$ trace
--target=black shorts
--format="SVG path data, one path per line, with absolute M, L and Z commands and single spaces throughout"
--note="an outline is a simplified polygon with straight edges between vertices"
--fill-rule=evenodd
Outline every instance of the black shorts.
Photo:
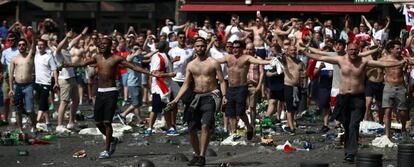
M 195 109 L 190 118 L 187 122 L 188 122 L 188 129 L 191 131 L 197 130 L 201 130 L 201 125 L 207 125 L 210 129 L 214 128 L 215 124 L 215 109 L 216 111 L 215 101 L 213 97 L 209 96 L 205 96 L 200 98 L 198 105 Z
M 270 99 L 273 99 L 281 101 L 285 101 L 284 96 L 284 91 L 283 89 L 281 90 L 275 91 L 271 91 L 270 94 Z
M 261 58 L 264 59 L 267 57 L 266 50 L 265 48 L 256 48 L 255 50 L 255 54 Z
M 41 111 L 47 111 L 49 110 L 49 106 L 48 102 L 49 102 L 48 100 L 51 87 L 50 85 L 37 84 L 37 82 L 34 86 L 35 90 L 37 93 L 39 109 Z
M 330 101 L 331 97 L 330 96 L 331 92 L 331 88 L 319 88 L 318 93 L 319 91 L 318 96 L 318 98 L 319 108 L 324 109 L 329 108 L 330 106 Z
M 166 106 L 167 104 L 162 101 L 161 102 L 161 98 L 159 94 L 152 94 L 152 112 L 157 113 L 162 113 L 162 111 Z
M 94 110 L 95 121 L 98 123 L 103 123 L 101 122 L 108 123 L 112 123 L 113 117 L 115 113 L 115 111 L 117 107 L 118 91 L 110 91 L 108 92 L 97 92 L 96 97 L 96 99 L 95 103 Z
M 333 119 L 337 120 L 342 123 L 344 123 L 349 120 L 348 116 L 346 116 L 350 114 L 348 113 L 355 112 L 362 113 L 360 118 L 356 119 L 360 122 L 362 120 L 365 113 L 365 98 L 364 93 L 360 94 L 338 94 L 336 97 L 336 102 L 333 114 L 332 115 Z
M 193 99 L 195 94 L 193 90 L 194 86 L 192 83 L 188 89 L 187 89 L 183 95 L 182 94 L 181 101 L 184 103 L 182 104 L 189 105 Z M 181 88 L 183 84 L 183 82 L 174 81 L 179 85 L 180 89 Z M 174 98 L 177 95 L 173 95 Z
M 247 86 L 230 87 L 228 88 L 227 95 L 227 100 L 228 100 L 226 105 L 225 114 L 228 117 L 235 118 L 233 117 L 244 115 L 246 110 L 246 101 L 248 94 L 248 86 L 246 85 Z
M 300 89 L 296 87 L 285 85 L 284 86 L 284 97 L 287 111 L 290 112 L 296 112 L 298 108 L 301 96 L 300 91 Z M 296 100 L 294 97 L 295 95 L 297 98 Z
M 378 83 L 372 82 L 368 80 L 366 82 L 365 92 L 365 96 L 368 97 L 373 97 L 378 102 L 382 102 L 383 92 L 384 87 L 384 83 Z

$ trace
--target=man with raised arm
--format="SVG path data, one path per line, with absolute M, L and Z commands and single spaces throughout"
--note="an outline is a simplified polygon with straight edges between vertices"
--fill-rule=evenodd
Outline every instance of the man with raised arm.
M 263 59 L 267 56 L 266 54 L 266 50 L 264 46 L 265 42 L 264 41 L 261 37 L 260 34 L 265 34 L 267 31 L 264 20 L 259 10 L 256 14 L 255 25 L 250 28 L 242 27 L 240 27 L 242 30 L 249 31 L 253 32 L 253 38 L 254 38 L 253 42 L 255 50 L 255 54 Z
M 34 56 L 36 47 L 33 35 L 32 37 L 32 41 L 29 52 L 27 52 L 27 45 L 30 43 L 25 39 L 18 39 L 17 44 L 19 51 L 19 55 L 11 59 L 10 66 L 9 81 L 9 85 L 14 87 L 9 92 L 9 96 L 14 98 L 14 104 L 15 108 L 14 111 L 17 112 L 16 116 L 16 120 L 17 126 L 20 131 L 23 131 L 22 120 L 22 112 L 25 111 L 29 115 L 31 122 L 31 131 L 35 133 L 36 125 L 36 119 L 34 110 L 33 105 L 33 84 Z
M 188 113 L 188 124 L 189 128 L 190 142 L 196 154 L 192 160 L 187 164 L 190 166 L 205 166 L 205 155 L 209 141 L 209 138 L 214 129 L 215 117 L 215 113 L 220 110 L 221 105 L 220 92 L 218 89 L 218 82 L 220 83 L 220 87 L 223 98 L 223 104 L 227 103 L 226 94 L 226 86 L 220 64 L 212 57 L 207 56 L 206 51 L 206 42 L 202 37 L 198 37 L 194 45 L 196 58 L 187 65 L 184 83 L 174 100 L 167 105 L 171 106 L 176 105 L 179 100 L 190 86 L 191 83 L 194 82 L 194 90 L 195 94 L 194 99 L 192 99 Z M 197 130 L 201 129 L 201 141 L 198 140 L 197 131 Z
M 70 132 L 69 128 L 73 128 L 75 120 L 75 114 L 78 109 L 79 103 L 79 96 L 78 89 L 75 76 L 76 77 L 74 68 L 70 67 L 67 68 L 63 68 L 59 70 L 58 80 L 60 88 L 60 99 L 61 99 L 58 110 L 58 121 L 56 129 L 56 133 L 61 133 Z M 57 62 L 61 65 L 67 63 L 78 63 L 81 59 L 70 53 L 75 44 L 84 36 L 88 30 L 88 27 L 85 27 L 81 33 L 77 36 L 69 41 L 69 38 L 72 38 L 72 33 L 71 31 L 67 33 L 65 38 L 60 42 L 53 54 L 56 58 Z M 70 102 L 72 102 L 70 108 L 69 120 L 66 129 L 63 125 L 65 109 Z
M 368 66 L 375 67 L 394 67 L 403 65 L 406 61 L 395 61 L 391 62 L 383 61 L 382 62 L 363 58 L 358 55 L 359 50 L 357 45 L 351 42 L 347 47 L 347 53 L 343 56 L 337 56 L 333 57 L 316 55 L 308 53 L 309 48 L 300 48 L 305 51 L 305 55 L 318 61 L 322 61 L 339 65 L 341 69 L 340 74 L 341 78 L 341 82 L 338 95 L 336 101 L 336 108 L 340 113 L 339 121 L 344 125 L 345 131 L 345 156 L 344 161 L 348 163 L 354 163 L 355 159 L 355 155 L 357 152 L 358 146 L 357 139 L 358 141 L 359 123 L 363 119 L 365 110 L 365 83 L 364 85 L 366 71 Z
M 98 84 L 98 88 L 94 110 L 96 125 L 102 134 L 106 136 L 105 146 L 105 150 L 99 154 L 100 159 L 110 158 L 114 152 L 116 148 L 116 144 L 118 143 L 118 139 L 112 137 L 113 130 L 111 125 L 114 114 L 117 106 L 118 90 L 116 87 L 115 78 L 118 66 L 122 65 L 135 71 L 151 75 L 148 71 L 127 61 L 122 57 L 113 55 L 111 52 L 111 48 L 112 42 L 109 38 L 104 38 L 101 42 L 99 48 L 99 53 L 95 56 L 83 61 L 76 63 L 65 63 L 64 66 L 69 67 L 80 67 L 96 63 L 99 69 L 98 73 L 99 79 Z

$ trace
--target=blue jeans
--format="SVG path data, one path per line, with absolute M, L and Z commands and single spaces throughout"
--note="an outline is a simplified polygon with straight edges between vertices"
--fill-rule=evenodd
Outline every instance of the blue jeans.
M 34 107 L 33 100 L 33 84 L 31 83 L 27 84 L 23 84 L 15 83 L 14 86 L 14 107 L 15 105 L 14 111 L 20 111 L 24 108 L 28 114 L 29 113 L 32 112 Z

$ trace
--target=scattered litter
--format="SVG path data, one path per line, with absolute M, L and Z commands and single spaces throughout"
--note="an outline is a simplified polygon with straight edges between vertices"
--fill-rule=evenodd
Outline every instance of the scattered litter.
M 389 147 L 393 147 L 398 146 L 395 143 L 391 142 L 387 136 L 385 134 L 384 136 L 378 137 L 377 137 L 372 141 L 372 145 L 376 147 L 385 148 Z
M 26 150 L 18 150 L 18 155 L 21 156 L 28 156 L 29 154 L 30 153 Z M 17 163 L 20 163 L 18 160 Z
M 73 154 L 73 158 L 83 158 L 87 156 L 86 151 L 82 149 L 83 150 L 80 150 L 76 152 Z
M 39 139 L 30 139 L 28 140 L 31 145 L 44 145 L 53 144 L 51 142 Z
M 360 127 L 359 130 L 361 133 L 362 134 L 368 135 L 379 134 L 383 134 L 384 132 L 384 126 L 376 122 L 370 121 L 363 121 L 360 123 Z
M 273 138 L 266 138 L 262 137 L 261 140 L 260 144 L 263 145 L 270 146 L 268 145 L 273 145 Z
M 54 163 L 52 162 L 48 162 L 50 163 L 42 163 L 42 166 L 47 166 L 54 165 Z
M 236 138 L 236 135 L 234 134 L 232 135 L 231 135 L 227 138 L 221 142 L 221 145 L 229 145 L 233 146 L 242 145 L 247 145 L 247 143 L 245 139 L 245 138 L 240 137 L 240 136 Z

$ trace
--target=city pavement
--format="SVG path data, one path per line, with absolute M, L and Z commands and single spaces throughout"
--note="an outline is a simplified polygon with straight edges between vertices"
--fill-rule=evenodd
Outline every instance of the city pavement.
M 30 145 L 8 146 L 0 146 L 0 158 L 1 166 L 77 166 L 115 166 L 123 167 L 136 166 L 140 160 L 145 159 L 152 161 L 158 167 L 186 166 L 186 162 L 180 162 L 172 159 L 172 155 L 178 153 L 184 154 L 187 158 L 191 159 L 192 149 L 188 142 L 186 134 L 175 137 L 168 137 L 164 134 L 155 134 L 153 137 L 143 138 L 143 134 L 137 135 L 137 132 L 142 132 L 142 128 L 134 127 L 134 132 L 125 134 L 115 153 L 111 159 L 97 159 L 99 152 L 103 150 L 103 141 L 101 136 L 88 136 L 75 134 L 60 137 L 49 145 Z M 299 121 L 299 125 L 304 123 L 306 127 L 298 130 L 297 135 L 291 136 L 282 132 L 273 137 L 275 145 L 286 143 L 284 142 L 288 140 L 295 145 L 300 148 L 303 140 L 307 139 L 311 141 L 314 147 L 309 151 L 303 151 L 287 153 L 276 150 L 275 146 L 261 146 L 259 143 L 259 135 L 245 146 L 220 146 L 217 141 L 213 141 L 209 147 L 217 153 L 217 156 L 209 156 L 206 158 L 207 166 L 258 166 L 262 167 L 273 166 L 289 167 L 290 166 L 300 166 L 300 162 L 309 162 L 313 161 L 329 163 L 330 167 L 341 166 L 356 166 L 343 163 L 343 149 L 336 145 L 335 139 L 327 139 L 318 133 L 314 134 L 306 134 L 306 131 L 317 131 L 321 125 L 321 121 L 311 122 Z M 377 148 L 368 145 L 374 137 L 364 137 L 360 152 L 370 152 L 383 154 L 383 166 L 387 167 L 396 166 L 397 152 L 396 148 Z M 85 148 L 87 155 L 85 158 L 73 158 L 71 154 Z M 91 114 L 91 105 L 84 105 L 80 108 L 85 115 Z M 95 127 L 92 121 L 78 121 L 78 124 L 87 125 L 90 127 Z M 25 149 L 29 154 L 26 156 L 19 156 L 17 152 Z M 15 129 L 15 125 L 7 127 L 0 127 L 0 131 Z M 56 121 L 54 120 L 54 126 L 56 126 Z

